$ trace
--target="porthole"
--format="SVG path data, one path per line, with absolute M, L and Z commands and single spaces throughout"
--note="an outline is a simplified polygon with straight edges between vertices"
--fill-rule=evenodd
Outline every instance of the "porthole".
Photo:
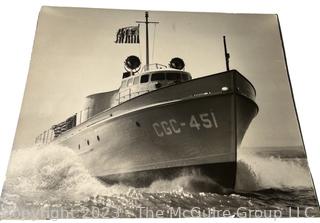
M 100 138 L 98 134 L 97 136 L 97 140 L 100 141 Z
M 90 143 L 88 139 L 87 141 L 87 145 L 90 145 Z

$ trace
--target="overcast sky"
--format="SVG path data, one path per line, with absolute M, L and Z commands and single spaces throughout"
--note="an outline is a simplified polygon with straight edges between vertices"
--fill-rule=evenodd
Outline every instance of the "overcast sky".
M 150 25 L 150 62 L 168 64 L 171 58 L 178 56 L 184 59 L 187 71 L 195 78 L 224 71 L 225 67 L 222 36 L 226 34 L 229 53 L 231 54 L 230 65 L 232 69 L 236 69 L 251 81 L 257 90 L 257 97 L 256 101 L 260 110 L 258 115 L 251 124 L 242 143 L 243 147 L 268 146 L 295 146 L 302 145 L 286 70 L 280 34 L 276 15 L 200 13 L 150 12 L 150 20 L 161 22 L 155 27 Z M 144 11 L 134 11 L 70 8 L 44 7 L 40 12 L 28 78 L 14 145 L 15 148 L 32 145 L 36 136 L 54 124 L 64 120 L 82 108 L 85 96 L 93 93 L 113 90 L 119 87 L 123 70 L 123 61 L 128 56 L 134 54 L 140 57 L 144 63 L 145 46 L 143 25 L 141 31 L 141 45 L 135 44 L 114 44 L 117 28 L 134 25 L 136 20 L 144 20 Z

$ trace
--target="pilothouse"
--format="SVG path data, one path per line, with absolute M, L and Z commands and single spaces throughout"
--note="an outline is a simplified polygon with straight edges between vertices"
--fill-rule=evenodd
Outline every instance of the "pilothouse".
M 126 71 L 123 75 L 121 85 L 117 96 L 115 100 L 114 104 L 119 104 L 138 96 L 158 89 L 164 87 L 188 81 L 192 79 L 190 73 L 184 71 L 185 65 L 183 60 L 177 57 L 174 58 L 170 61 L 169 66 L 166 66 L 158 63 L 146 65 L 142 68 L 140 74 L 139 72 L 141 63 L 139 58 L 135 56 L 129 56 L 125 61 L 125 67 Z

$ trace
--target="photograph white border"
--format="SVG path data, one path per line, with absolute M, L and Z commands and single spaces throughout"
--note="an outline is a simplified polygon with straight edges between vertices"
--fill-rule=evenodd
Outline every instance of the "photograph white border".
M 320 19 L 319 9 L 317 1 L 308 0 L 300 1 L 270 0 L 225 0 L 221 1 L 203 0 L 167 0 L 157 1 L 137 0 L 133 1 L 127 0 L 108 1 L 94 0 L 34 0 L 30 1 L 16 0 L 1 1 L 0 14 L 0 100 L 1 104 L 0 111 L 0 190 L 2 188 L 12 147 L 29 68 L 38 15 L 41 5 L 78 7 L 97 8 L 130 9 L 177 11 L 212 12 L 241 13 L 259 13 L 278 14 L 280 22 L 290 77 L 295 101 L 306 150 L 308 161 L 317 191 L 320 192 L 320 176 L 319 165 L 320 152 L 319 127 L 320 123 L 319 86 L 320 80 L 317 67 L 319 63 L 320 41 L 319 23 Z M 232 219 L 201 219 L 208 222 L 219 221 L 224 222 Z M 193 222 L 200 219 L 188 219 L 187 222 Z M 271 222 L 273 219 L 260 220 Z M 127 219 L 120 222 L 130 221 Z M 293 219 L 283 219 L 287 221 Z M 317 219 L 307 219 L 313 221 Z

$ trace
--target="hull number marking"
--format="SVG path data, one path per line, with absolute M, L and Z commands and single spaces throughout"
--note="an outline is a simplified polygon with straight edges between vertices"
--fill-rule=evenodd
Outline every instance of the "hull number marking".
M 179 122 L 175 119 L 171 119 L 157 122 L 154 122 L 152 125 L 154 131 L 158 137 L 162 137 L 166 135 L 179 134 L 183 131 L 183 127 L 187 127 L 195 129 L 199 131 L 203 128 L 207 129 L 214 128 L 218 128 L 218 124 L 214 112 L 209 112 L 211 113 L 203 113 L 195 115 L 192 114 L 187 122 Z

